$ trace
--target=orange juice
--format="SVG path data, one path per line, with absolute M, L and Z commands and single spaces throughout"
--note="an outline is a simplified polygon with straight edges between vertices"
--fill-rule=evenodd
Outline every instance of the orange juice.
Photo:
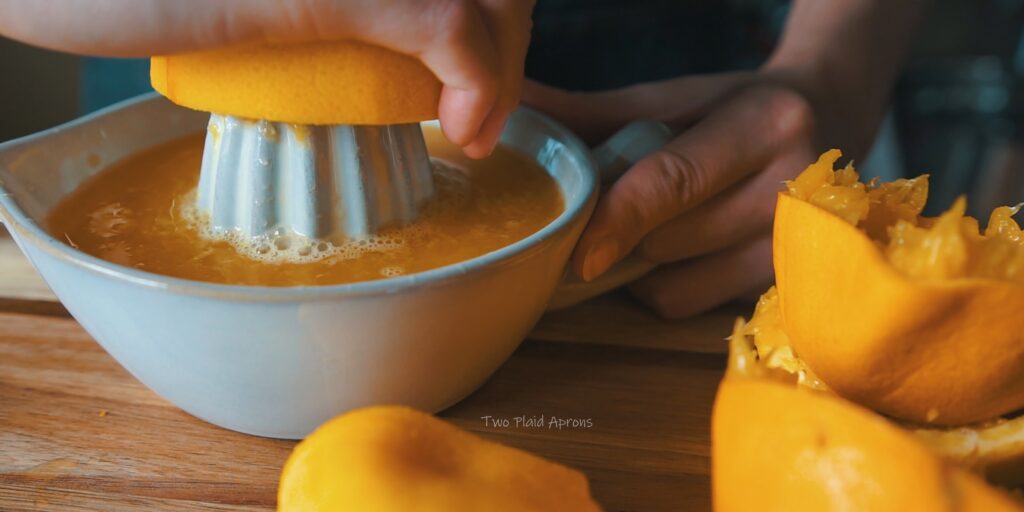
M 565 207 L 557 184 L 539 165 L 511 150 L 499 146 L 491 157 L 476 161 L 464 157 L 459 149 L 447 143 L 435 128 L 424 132 L 432 156 L 445 165 L 435 165 L 436 196 L 425 206 L 415 224 L 389 228 L 368 239 L 314 243 L 311 250 L 328 256 L 275 262 L 255 260 L 227 241 L 202 236 L 204 219 L 189 212 L 198 180 L 204 140 L 199 134 L 151 148 L 111 165 L 67 197 L 48 215 L 46 228 L 54 236 L 87 253 L 118 264 L 160 274 L 213 283 L 272 286 L 299 286 L 349 283 L 420 272 L 473 258 L 519 241 L 549 224 Z

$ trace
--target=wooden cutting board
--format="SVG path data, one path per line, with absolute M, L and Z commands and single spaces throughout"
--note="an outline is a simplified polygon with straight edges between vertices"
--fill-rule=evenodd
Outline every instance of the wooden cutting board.
M 234 433 L 195 419 L 150 392 L 109 357 L 50 296 L 16 253 L 5 251 L 0 237 L 0 510 L 273 510 L 279 470 L 294 443 Z M 440 416 L 483 436 L 581 469 L 589 477 L 594 495 L 608 511 L 709 510 L 709 416 L 713 397 L 725 363 L 725 338 L 735 315 L 750 312 L 749 305 L 735 306 L 684 322 L 661 321 L 626 296 L 612 294 L 545 317 L 515 355 L 481 389 Z M 591 419 L 591 428 L 515 427 L 515 417 L 546 417 Z M 484 416 L 510 420 L 509 428 L 485 422 Z

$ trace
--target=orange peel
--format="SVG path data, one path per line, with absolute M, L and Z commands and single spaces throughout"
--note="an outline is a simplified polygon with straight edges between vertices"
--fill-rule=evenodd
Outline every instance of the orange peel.
M 985 421 L 1024 408 L 1024 286 L 1018 276 L 989 275 L 1016 271 L 1014 263 L 1024 254 L 1019 248 L 1020 228 L 1009 218 L 1013 209 L 998 210 L 992 215 L 997 225 L 981 236 L 973 219 L 963 217 L 962 203 L 939 219 L 916 219 L 924 200 L 914 199 L 919 205 L 899 211 L 907 202 L 881 200 L 864 190 L 868 208 L 858 207 L 860 199 L 849 177 L 831 169 L 839 154 L 833 149 L 789 185 L 792 191 L 778 196 L 773 237 L 775 271 L 784 328 L 798 357 L 830 388 L 845 398 L 894 417 L 923 424 L 957 425 Z M 940 229 L 964 230 L 954 240 L 964 247 L 935 238 Z M 842 201 L 832 203 L 837 214 L 815 204 L 846 194 Z M 910 233 L 914 238 L 881 240 L 880 227 L 886 227 L 885 236 L 894 237 Z M 883 214 L 873 225 L 871 208 Z M 905 180 L 896 186 L 912 189 Z M 991 270 L 976 270 L 982 262 Z
M 246 118 L 312 125 L 353 124 L 358 125 L 379 125 L 417 122 L 436 118 L 441 84 L 432 72 L 416 58 L 373 45 L 354 41 L 333 41 L 306 43 L 243 45 L 151 58 L 151 81 L 154 88 L 176 104 L 193 109 Z

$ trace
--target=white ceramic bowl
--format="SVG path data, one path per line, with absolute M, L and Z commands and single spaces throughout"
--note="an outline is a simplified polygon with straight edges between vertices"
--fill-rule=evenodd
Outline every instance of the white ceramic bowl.
M 417 274 L 345 285 L 283 288 L 218 285 L 173 278 L 119 266 L 83 253 L 52 237 L 40 225 L 48 211 L 72 190 L 108 164 L 156 144 L 205 129 L 208 115 L 179 108 L 156 95 L 146 95 L 56 128 L 0 145 L 0 216 L 23 251 L 69 311 L 114 358 L 155 392 L 193 415 L 226 428 L 268 437 L 301 438 L 332 415 L 367 404 L 398 403 L 433 412 L 449 406 L 475 390 L 510 356 L 540 316 L 558 284 L 571 251 L 596 201 L 597 173 L 588 149 L 563 127 L 525 108 L 515 112 L 500 142 L 534 159 L 555 178 L 565 198 L 566 210 L 549 225 L 528 238 L 475 259 Z

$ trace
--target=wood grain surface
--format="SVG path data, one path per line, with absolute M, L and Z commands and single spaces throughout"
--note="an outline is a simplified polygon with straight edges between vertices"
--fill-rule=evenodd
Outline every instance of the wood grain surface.
M 26 268 L 17 253 L 4 252 L 0 237 L 0 511 L 43 510 L 273 510 L 279 470 L 294 443 L 234 433 L 197 420 L 156 396 L 117 365 L 48 294 L 48 289 L 32 275 L 11 280 L 10 268 Z M 586 472 L 595 496 L 608 511 L 709 510 L 709 416 L 713 398 L 725 361 L 723 341 L 736 314 L 749 313 L 750 305 L 736 306 L 683 322 L 662 322 L 624 295 L 612 294 L 545 317 L 522 347 L 481 389 L 440 416 L 482 436 L 556 460 Z M 515 416 L 591 419 L 591 428 L 515 428 Z M 484 416 L 513 420 L 507 429 L 484 423 Z

